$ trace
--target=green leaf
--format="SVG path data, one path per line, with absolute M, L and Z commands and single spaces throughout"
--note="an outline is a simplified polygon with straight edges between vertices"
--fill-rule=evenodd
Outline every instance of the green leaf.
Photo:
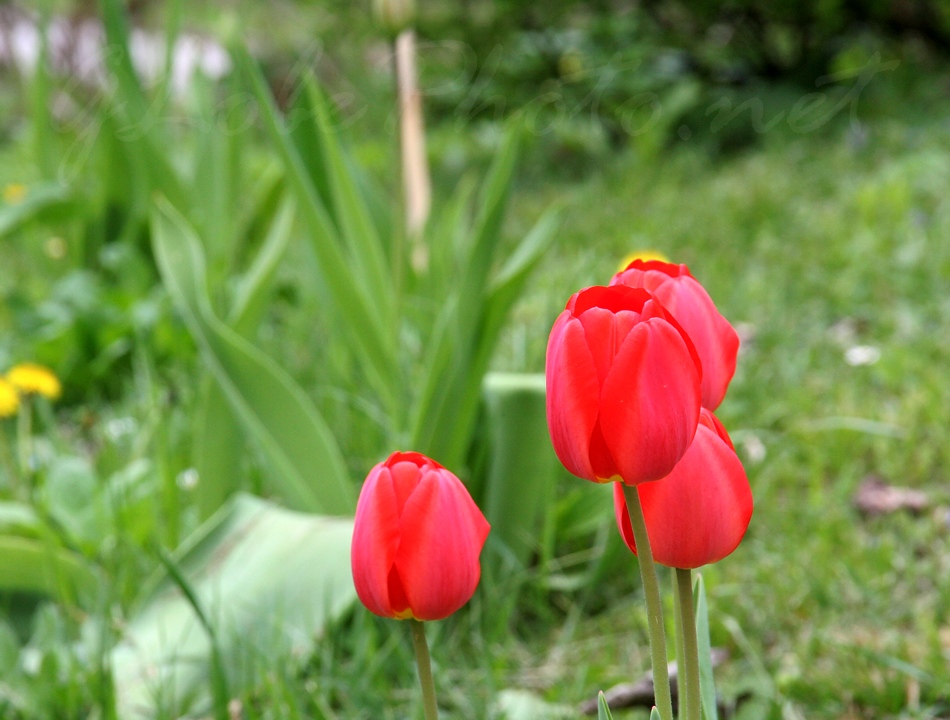
M 612 715 L 603 691 L 599 691 L 598 696 L 598 720 L 612 720 Z
M 341 143 L 331 124 L 329 108 L 311 72 L 304 76 L 304 86 L 315 115 L 314 120 L 320 136 L 321 145 L 324 151 L 324 166 L 339 228 L 349 247 L 349 254 L 357 277 L 364 285 L 368 295 L 373 298 L 377 310 L 387 317 L 384 327 L 392 327 L 394 305 L 392 301 L 394 294 L 392 278 L 387 269 L 387 259 L 367 204 L 361 194 L 357 180 L 349 170 Z
M 707 599 L 702 575 L 697 573 L 694 585 L 694 596 L 699 664 L 701 704 L 705 720 L 718 720 L 715 685 L 712 664 L 708 609 Z
M 308 515 L 285 510 L 241 493 L 204 524 L 172 560 L 180 578 L 178 582 L 163 573 L 145 592 L 127 627 L 127 633 L 111 655 L 117 699 L 117 718 L 153 717 L 159 703 L 170 717 L 206 710 L 212 645 L 206 628 L 213 627 L 222 658 L 241 658 L 257 652 L 273 652 L 276 645 L 296 657 L 305 658 L 328 623 L 350 608 L 356 597 L 352 581 L 349 554 L 353 520 Z M 235 694 L 259 681 L 260 677 L 237 675 L 238 662 L 228 662 L 228 686 Z M 182 581 L 190 589 L 191 600 L 182 594 Z M 196 606 L 204 609 L 204 625 L 195 612 Z
M 75 198 L 68 188 L 58 183 L 44 183 L 28 187 L 26 196 L 18 203 L 0 206 L 0 239 L 31 221 L 43 221 L 47 219 L 55 219 L 68 214 L 75 209 L 77 204 Z
M 226 394 L 212 377 L 206 377 L 200 389 L 195 424 L 194 464 L 200 479 L 194 492 L 202 517 L 207 517 L 221 506 L 225 499 L 236 490 L 241 464 L 241 454 L 234 449 L 241 447 L 244 437 L 239 419 L 232 410 Z M 242 336 L 249 340 L 263 313 L 274 275 L 290 241 L 294 209 L 293 200 L 284 200 L 268 234 L 251 267 L 240 281 L 229 318 L 229 325 Z
M 553 239 L 559 220 L 558 212 L 554 211 L 545 214 L 520 243 L 487 291 L 479 295 L 481 302 L 476 302 L 462 294 L 457 304 L 446 304 L 444 312 L 449 315 L 441 320 L 446 330 L 437 335 L 432 343 L 433 351 L 414 425 L 414 436 L 418 447 L 430 450 L 447 462 L 459 461 L 466 451 L 476 419 L 482 383 L 500 334 L 515 303 L 522 293 L 530 272 L 537 266 Z M 475 340 L 471 345 L 465 340 L 464 314 L 473 315 L 479 322 Z M 463 305 L 467 310 L 456 309 Z
M 651 711 L 651 713 L 650 720 L 662 720 L 659 710 L 654 706 Z
M 489 463 L 485 485 L 481 493 L 480 504 L 492 526 L 492 541 L 503 543 L 520 565 L 524 567 L 532 553 L 538 550 L 541 532 L 538 526 L 542 511 L 553 502 L 554 483 L 557 477 L 558 462 L 550 442 L 546 419 L 545 396 L 545 378 L 543 374 L 490 373 L 484 380 L 485 424 L 489 439 Z
M 99 586 L 100 580 L 96 573 L 83 557 L 48 541 L 4 534 L 0 539 L 0 591 L 13 591 L 45 594 L 68 603 L 91 599 Z
M 206 363 L 249 435 L 258 445 L 274 471 L 271 480 L 294 508 L 333 514 L 351 514 L 355 506 L 354 492 L 348 481 L 341 453 L 328 426 L 305 393 L 280 366 L 215 317 L 211 310 L 205 287 L 204 264 L 199 242 L 182 217 L 166 202 L 160 200 L 152 216 L 152 235 L 154 250 L 163 280 L 199 347 Z
M 170 159 L 169 144 L 161 131 L 164 125 L 160 120 L 163 111 L 161 105 L 151 103 L 140 83 L 132 62 L 128 26 L 122 3 L 118 0 L 101 0 L 103 22 L 108 51 L 103 54 L 108 73 L 116 82 L 115 95 L 106 106 L 105 111 L 114 116 L 118 123 L 116 137 L 125 148 L 127 158 L 136 168 L 137 174 L 148 179 L 149 187 L 161 192 L 179 207 L 190 208 L 198 196 L 186 191 Z M 142 206 L 141 211 L 146 212 L 147 208 Z M 147 197 L 138 201 L 147 202 Z
M 237 65 L 250 84 L 257 101 L 266 131 L 284 162 L 290 187 L 297 196 L 300 213 L 319 263 L 323 279 L 342 318 L 342 325 L 350 335 L 358 352 L 358 357 L 365 373 L 386 406 L 395 412 L 399 386 L 392 358 L 396 355 L 390 332 L 383 321 L 385 314 L 367 292 L 365 285 L 353 271 L 352 260 L 345 253 L 337 230 L 288 131 L 286 124 L 279 114 L 267 85 L 255 63 L 242 45 L 231 49 Z
M 240 280 L 232 307 L 228 317 L 229 325 L 242 336 L 249 337 L 257 327 L 264 313 L 267 297 L 280 262 L 285 254 L 290 242 L 296 203 L 291 199 L 286 199 L 281 203 L 274 220 L 251 266 Z

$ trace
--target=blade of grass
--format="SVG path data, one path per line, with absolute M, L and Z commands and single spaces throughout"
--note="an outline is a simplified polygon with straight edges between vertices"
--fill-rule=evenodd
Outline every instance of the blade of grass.
M 211 682 L 215 717 L 219 720 L 229 720 L 228 703 L 229 696 L 227 676 L 224 667 L 220 646 L 214 624 L 209 620 L 195 591 L 169 554 L 163 548 L 157 548 L 157 556 L 174 584 L 180 591 L 187 601 L 208 637 L 210 642 Z
M 702 709 L 705 720 L 718 720 L 718 714 L 715 684 L 712 663 L 708 605 L 703 578 L 701 574 L 697 574 L 693 590 L 696 616 L 696 629 L 699 659 L 700 693 Z

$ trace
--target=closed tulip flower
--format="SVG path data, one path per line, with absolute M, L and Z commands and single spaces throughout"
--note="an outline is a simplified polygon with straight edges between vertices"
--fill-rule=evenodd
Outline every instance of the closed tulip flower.
M 573 295 L 555 322 L 549 338 L 546 360 L 547 418 L 552 441 L 559 459 L 571 473 L 597 483 L 621 479 L 629 486 L 667 476 L 690 445 L 697 427 L 700 405 L 701 366 L 688 336 L 660 303 L 646 290 L 620 286 L 587 288 Z
M 351 555 L 352 570 L 357 594 L 365 606 L 376 615 L 398 619 L 435 620 L 445 618 L 456 611 L 470 599 L 480 579 L 479 556 L 490 527 L 463 484 L 455 475 L 424 455 L 413 452 L 397 452 L 371 470 L 364 484 L 357 504 Z
M 733 327 L 718 311 L 707 291 L 691 275 L 687 266 L 655 260 L 636 259 L 614 276 L 610 284 L 644 288 L 653 294 L 672 315 L 691 338 L 702 363 L 702 390 L 703 406 L 714 410 L 720 405 L 735 371 L 740 339 Z
M 668 476 L 656 482 L 642 484 L 637 487 L 654 560 L 669 567 L 691 569 L 719 561 L 733 552 L 744 536 L 752 515 L 753 503 L 750 487 L 744 470 L 725 429 L 710 411 L 704 408 L 694 441 L 682 459 Z M 614 495 L 616 519 L 624 541 L 633 552 L 637 551 L 623 493 L 618 484 Z

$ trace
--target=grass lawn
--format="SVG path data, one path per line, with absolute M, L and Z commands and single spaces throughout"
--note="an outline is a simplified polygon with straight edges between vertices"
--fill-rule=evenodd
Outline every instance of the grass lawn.
M 941 93 L 947 78 L 937 74 L 908 88 L 896 79 L 870 86 L 855 108 L 812 133 L 779 125 L 743 151 L 713 154 L 700 133 L 648 159 L 629 149 L 601 160 L 595 172 L 523 172 L 506 229 L 517 238 L 552 202 L 562 205 L 564 221 L 554 245 L 532 277 L 493 360 L 498 370 L 541 372 L 548 330 L 570 294 L 582 286 L 607 283 L 622 257 L 634 250 L 657 250 L 690 267 L 743 337 L 739 369 L 718 415 L 730 431 L 748 472 L 757 507 L 747 536 L 735 554 L 703 572 L 711 606 L 713 643 L 730 651 L 716 678 L 725 702 L 738 705 L 734 717 L 831 720 L 950 717 L 950 297 L 950 103 Z M 520 702 L 517 720 L 578 717 L 578 703 L 617 683 L 639 678 L 649 667 L 645 614 L 634 562 L 615 538 L 609 490 L 565 476 L 557 503 L 588 508 L 584 527 L 558 549 L 554 564 L 515 578 L 489 577 L 465 611 L 429 629 L 444 717 L 471 720 L 501 716 Z M 333 624 L 311 658 L 296 658 L 277 641 L 224 660 L 228 668 L 253 677 L 255 688 L 233 704 L 234 718 L 400 718 L 421 716 L 406 627 L 374 618 L 358 606 Z M 81 619 L 46 604 L 27 630 L 0 623 L 0 668 L 11 672 L 9 684 L 0 676 L 0 717 L 109 717 L 98 706 L 110 693 L 99 661 L 68 646 Z M 81 430 L 84 416 L 116 417 L 160 391 L 129 382 L 106 395 L 87 387 L 87 399 L 60 412 L 58 441 L 92 454 L 109 450 L 106 442 L 86 447 Z M 871 477 L 926 493 L 926 509 L 867 518 L 852 502 L 859 485 Z M 185 392 L 166 429 L 147 442 L 175 446 L 194 401 L 192 357 L 155 378 Z M 56 279 L 56 260 L 49 259 L 19 290 L 37 300 Z M 0 256 L 22 274 L 36 265 L 41 251 L 10 243 Z M 5 310 L 1 350 L 12 356 L 29 329 L 15 325 Z M 120 544 L 106 553 L 109 563 L 148 561 Z M 122 626 L 107 607 L 86 632 Z M 298 323 L 288 344 L 313 342 Z M 7 182 L 31 177 L 8 166 L 0 174 Z M 115 577 L 118 586 L 144 574 L 139 567 Z M 23 150 L 6 148 L 3 156 L 23 162 Z M 618 710 L 615 717 L 647 717 L 647 712 Z M 0 281 L 5 296 L 15 292 L 10 278 Z M 147 361 L 134 358 L 135 382 Z M 575 569 L 591 568 L 579 583 Z

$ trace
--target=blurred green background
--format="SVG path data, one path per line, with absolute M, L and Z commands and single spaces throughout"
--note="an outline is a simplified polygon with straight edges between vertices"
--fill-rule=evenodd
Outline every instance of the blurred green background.
M 948 428 L 950 344 L 950 4 L 941 0 L 755 2 L 418 2 L 415 24 L 434 198 L 421 265 L 403 225 L 391 37 L 368 2 L 100 2 L 0 4 L 0 374 L 25 361 L 47 365 L 63 382 L 62 398 L 29 397 L 0 426 L 0 718 L 404 718 L 421 716 L 406 628 L 355 607 L 348 562 L 350 516 L 362 477 L 394 448 L 426 451 L 462 476 L 493 525 L 477 595 L 461 613 L 428 629 L 444 717 L 451 718 L 574 718 L 599 689 L 636 680 L 648 669 L 645 613 L 634 564 L 616 534 L 609 491 L 568 476 L 552 457 L 543 416 L 543 351 L 552 322 L 576 289 L 606 282 L 631 251 L 658 251 L 688 265 L 743 337 L 739 369 L 718 415 L 731 433 L 751 481 L 757 510 L 737 553 L 702 572 L 710 599 L 712 643 L 730 652 L 716 674 L 727 718 L 938 718 L 950 715 L 950 446 Z M 871 512 L 855 500 L 869 480 L 920 493 L 913 510 Z M 637 707 L 615 717 L 648 717 Z

